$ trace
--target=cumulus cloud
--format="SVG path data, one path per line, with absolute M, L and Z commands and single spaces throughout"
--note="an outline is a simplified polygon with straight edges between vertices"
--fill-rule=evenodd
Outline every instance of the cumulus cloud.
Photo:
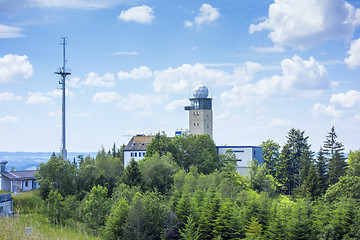
M 260 101 L 266 98 L 271 98 L 286 97 L 298 95 L 309 95 L 316 94 L 321 90 L 326 89 L 330 86 L 330 82 L 328 81 L 327 72 L 324 66 L 318 62 L 312 57 L 308 60 L 304 60 L 298 56 L 295 55 L 292 59 L 284 59 L 281 63 L 282 75 L 275 75 L 269 78 L 264 78 L 257 82 L 242 85 L 236 84 L 230 91 L 226 91 L 221 94 L 221 100 L 230 105 L 238 105 Z
M 118 78 L 119 80 L 130 79 L 147 79 L 152 77 L 153 75 L 152 71 L 147 67 L 143 66 L 140 66 L 142 67 L 132 69 L 131 72 L 124 72 L 120 71 L 118 74 Z
M 289 120 L 287 119 L 283 119 L 275 118 L 276 119 L 272 119 L 269 124 L 270 127 L 288 127 L 294 124 Z
M 140 6 L 139 6 L 131 8 L 125 11 L 126 10 L 121 11 L 120 15 L 118 16 L 118 20 L 121 20 L 126 22 L 133 21 L 138 23 L 147 24 L 151 24 L 152 22 L 155 18 L 154 11 L 151 7 L 144 5 Z
M 165 109 L 169 111 L 182 110 L 183 110 L 185 106 L 189 105 L 189 100 L 187 99 L 179 99 L 181 100 L 176 100 L 169 103 L 165 106 Z
M 125 97 L 116 92 L 100 92 L 95 94 L 92 100 L 96 103 L 116 103 L 117 106 L 127 111 L 141 110 L 135 113 L 138 116 L 146 116 L 152 114 L 151 109 L 152 104 L 159 104 L 164 102 L 167 98 L 167 96 L 159 95 L 147 94 L 141 95 L 143 94 L 131 93 Z
M 56 89 L 51 92 L 47 92 L 47 95 L 52 97 L 55 98 L 61 98 L 62 96 L 62 90 L 60 89 Z M 69 97 L 73 97 L 74 95 L 74 93 L 67 88 L 66 87 L 65 95 Z
M 98 92 L 93 96 L 92 101 L 96 103 L 103 103 L 120 102 L 118 101 L 122 100 L 122 96 L 119 93 L 115 92 Z
M 76 77 L 71 77 L 70 80 L 66 80 L 66 85 L 71 87 L 78 88 L 80 87 L 80 78 Z
M 249 30 L 250 33 L 267 30 L 271 31 L 268 36 L 275 44 L 292 46 L 290 47 L 303 50 L 310 48 L 330 39 L 347 41 L 351 39 L 355 29 L 360 23 L 360 9 L 356 9 L 350 4 L 343 0 L 316 0 L 318 1 L 308 0 L 299 1 L 293 0 L 275 0 L 275 2 L 269 6 L 269 12 L 266 20 L 257 24 L 251 24 Z
M 185 64 L 177 68 L 170 68 L 163 70 L 154 72 L 155 79 L 153 83 L 154 90 L 157 92 L 184 92 L 189 89 L 189 85 L 192 89 L 195 86 L 202 84 L 211 87 L 215 87 L 232 85 L 237 83 L 242 84 L 252 80 L 255 73 L 262 70 L 263 68 L 259 63 L 247 62 L 241 66 L 234 68 L 233 73 L 229 73 L 219 69 L 209 68 L 204 64 L 197 63 L 193 65 Z
M 14 27 L 12 27 L 0 24 L 0 39 L 3 38 L 21 38 L 26 36 L 20 32 L 24 31 L 20 28 Z
M 325 115 L 331 116 L 337 118 L 345 116 L 354 116 L 360 114 L 360 92 L 355 90 L 350 90 L 345 93 L 340 93 L 334 94 L 330 97 L 330 101 L 329 105 L 325 104 L 318 103 L 314 105 L 311 112 L 314 116 Z
M 22 56 L 10 54 L 9 54 L 7 55 L 6 55 L 2 58 L 0 58 L 0 84 L 10 82 L 16 82 L 23 81 L 29 79 L 33 76 L 33 70 L 32 66 L 28 60 L 28 58 L 26 55 Z
M 350 48 L 348 52 L 347 50 L 347 54 L 350 56 L 345 59 L 345 63 L 349 66 L 348 67 L 352 69 L 360 67 L 360 38 L 352 42 Z
M 13 100 L 15 97 L 13 93 L 5 92 L 1 93 L 0 94 L 0 102 L 4 102 Z
M 54 104 L 54 101 L 49 97 L 43 95 L 43 94 L 39 92 L 31 93 L 33 92 L 28 92 L 28 96 L 26 101 L 24 102 L 27 104 Z
M 19 118 L 15 116 L 6 115 L 6 116 L 0 118 L 0 124 L 10 123 L 14 123 L 19 121 Z
M 114 81 L 115 79 L 114 74 L 107 73 L 101 77 L 96 73 L 94 72 L 90 72 L 88 75 L 87 79 L 83 82 L 81 83 L 88 86 L 89 86 L 110 87 L 108 88 L 115 86 L 115 82 Z
M 193 21 L 186 20 L 184 23 L 184 26 L 187 27 L 192 27 L 194 24 L 198 26 L 209 24 L 217 20 L 220 16 L 221 15 L 217 8 L 215 8 L 208 4 L 205 3 L 200 7 L 198 15 L 195 17 Z

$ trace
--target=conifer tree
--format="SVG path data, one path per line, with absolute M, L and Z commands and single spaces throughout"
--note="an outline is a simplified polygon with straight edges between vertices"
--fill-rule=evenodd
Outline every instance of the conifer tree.
M 326 192 L 328 181 L 326 171 L 327 173 L 327 160 L 325 156 L 324 152 L 322 148 L 321 147 L 318 153 L 318 156 L 316 160 L 316 170 L 318 177 L 319 194 L 322 195 Z
M 343 144 L 337 141 L 337 135 L 333 126 L 328 133 L 324 142 L 323 149 L 324 153 L 328 156 L 328 170 L 327 174 L 328 178 L 328 184 L 330 185 L 334 184 L 339 181 L 339 179 L 345 172 L 345 168 L 346 164 L 344 154 L 343 152 L 344 148 Z

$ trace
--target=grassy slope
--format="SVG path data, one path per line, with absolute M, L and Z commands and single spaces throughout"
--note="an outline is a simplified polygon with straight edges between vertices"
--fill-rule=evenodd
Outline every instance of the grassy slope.
M 76 222 L 70 227 L 59 226 L 48 223 L 47 219 L 39 213 L 39 205 L 41 200 L 37 191 L 35 191 L 18 194 L 14 197 L 14 211 L 17 216 L 12 218 L 6 217 L 0 218 L 0 239 L 69 239 L 73 240 L 78 239 L 101 239 L 101 238 L 90 236 L 84 231 L 83 225 Z M 29 235 L 25 234 L 25 227 L 31 227 L 33 232 Z

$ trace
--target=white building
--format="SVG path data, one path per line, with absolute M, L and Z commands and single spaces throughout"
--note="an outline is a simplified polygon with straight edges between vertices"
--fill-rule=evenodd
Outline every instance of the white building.
M 13 212 L 13 200 L 10 193 L 6 194 L 0 194 L 0 217 L 3 216 L 7 216 L 5 215 L 9 214 Z
M 256 159 L 261 165 L 263 162 L 263 154 L 262 147 L 252 146 L 217 146 L 217 150 L 218 154 L 225 154 L 227 150 L 232 150 L 235 155 L 236 159 L 236 168 L 237 172 L 241 175 L 248 175 L 248 172 L 250 164 L 253 159 Z
M 124 150 L 124 167 L 126 167 L 129 163 L 132 158 L 136 161 L 138 161 L 144 158 L 145 156 L 147 146 L 149 145 L 154 136 L 137 135 L 133 137 L 132 138 L 127 145 Z
M 35 176 L 36 170 L 15 171 L 7 172 L 5 170 L 5 166 L 7 163 L 7 161 L 3 161 L 2 163 L 1 161 L 0 182 L 0 190 L 4 191 L 17 192 L 27 191 L 31 190 L 35 190 L 38 186 L 36 182 L 36 178 Z

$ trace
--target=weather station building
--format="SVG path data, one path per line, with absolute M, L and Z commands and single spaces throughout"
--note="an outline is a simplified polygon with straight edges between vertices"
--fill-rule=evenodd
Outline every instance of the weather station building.
M 213 119 L 212 102 L 212 98 L 208 98 L 208 88 L 205 86 L 200 86 L 195 89 L 193 94 L 194 98 L 190 98 L 191 106 L 186 106 L 184 110 L 189 111 L 189 133 L 195 135 L 208 134 L 213 140 Z

